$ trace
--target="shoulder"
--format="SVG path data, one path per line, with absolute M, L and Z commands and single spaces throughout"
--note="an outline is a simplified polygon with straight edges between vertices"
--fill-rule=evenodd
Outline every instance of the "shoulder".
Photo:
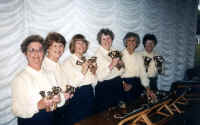
M 140 60 L 144 59 L 143 58 L 143 54 L 140 52 L 135 52 L 135 57 Z
M 64 67 L 72 65 L 73 60 L 72 56 L 70 56 L 66 58 L 63 63 L 62 66 L 64 66 Z
M 124 49 L 120 52 L 125 53 L 126 51 L 126 49 Z
M 126 49 L 124 49 L 120 52 L 122 53 L 122 58 L 128 55 Z
M 101 51 L 100 47 L 96 50 L 95 55 L 97 56 L 102 55 L 102 51 Z
M 42 63 L 42 69 L 47 70 L 49 70 L 50 67 L 46 58 L 47 57 L 45 57 Z
M 27 71 L 24 69 L 24 70 L 20 72 L 17 74 L 16 75 L 14 79 L 12 80 L 12 84 L 17 84 L 15 83 L 19 84 L 17 83 L 23 83 L 27 81 L 31 78 L 31 74 Z
M 159 56 L 158 52 L 154 51 L 152 52 L 153 56 Z
M 143 56 L 145 55 L 145 51 L 138 51 L 137 54 Z

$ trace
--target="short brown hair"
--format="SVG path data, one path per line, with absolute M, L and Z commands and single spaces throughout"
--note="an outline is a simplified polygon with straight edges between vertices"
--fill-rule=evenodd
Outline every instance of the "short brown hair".
M 114 39 L 114 33 L 112 32 L 113 31 L 107 28 L 103 28 L 101 29 L 100 30 L 97 35 L 97 39 L 100 45 L 101 43 L 101 39 L 102 35 L 109 35 L 113 41 Z
M 37 42 L 41 44 L 44 50 L 44 39 L 39 35 L 31 35 L 29 36 L 24 40 L 23 41 L 21 45 L 21 49 L 22 53 L 26 54 L 27 53 L 27 49 L 30 43 L 31 44 L 33 42 Z
M 128 38 L 134 37 L 135 39 L 136 37 L 136 49 L 138 47 L 140 43 L 140 39 L 139 34 L 138 34 L 134 32 L 129 32 L 124 36 L 123 41 L 124 45 L 127 49 L 127 44 L 126 46 Z
M 48 34 L 45 40 L 45 50 L 46 50 L 54 43 L 52 42 L 61 43 L 64 45 L 65 48 L 66 41 L 64 37 L 64 36 L 59 33 L 55 32 L 52 32 L 48 33 Z
M 86 49 L 84 53 L 87 51 L 89 43 L 85 38 L 84 35 L 80 34 L 77 34 L 73 36 L 69 46 L 70 51 L 72 54 L 75 53 L 75 47 L 76 41 L 80 41 L 79 40 L 84 42 L 86 45 Z

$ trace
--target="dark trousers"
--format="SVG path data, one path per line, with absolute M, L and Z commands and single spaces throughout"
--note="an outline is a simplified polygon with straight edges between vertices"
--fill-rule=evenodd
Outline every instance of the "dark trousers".
M 115 106 L 120 103 L 118 102 L 123 99 L 123 90 L 122 79 L 120 77 L 116 77 L 116 78 L 109 80 L 107 80 L 100 82 L 99 81 L 95 88 L 95 96 L 96 108 L 96 112 L 100 112 L 104 110 L 109 108 L 110 107 Z
M 157 84 L 157 77 L 151 77 L 149 78 L 150 82 L 150 89 L 154 91 L 158 91 Z
M 79 89 L 78 87 L 73 97 L 65 104 L 64 109 L 64 124 L 67 125 L 74 125 L 74 123 L 78 122 L 83 119 L 93 114 L 94 106 L 94 96 L 93 89 L 91 85 L 84 85 L 86 86 L 81 86 Z
M 40 111 L 31 118 L 22 118 L 18 117 L 18 125 L 54 125 L 53 122 L 54 124 L 53 112 L 47 112 L 44 110 L 42 110 Z
M 139 98 L 140 97 L 142 92 L 145 91 L 145 88 L 142 86 L 140 78 L 136 77 L 132 77 L 130 78 L 123 78 L 123 79 L 127 84 L 131 84 L 132 86 L 131 90 L 127 91 L 129 92 L 124 92 L 124 101 L 127 102 L 132 102 Z

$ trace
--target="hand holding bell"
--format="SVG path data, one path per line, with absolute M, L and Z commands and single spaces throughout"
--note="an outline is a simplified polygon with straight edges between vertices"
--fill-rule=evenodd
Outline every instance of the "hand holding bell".
M 112 62 L 114 66 L 117 66 L 115 67 L 119 70 L 122 68 L 124 68 L 124 63 L 121 63 L 124 62 L 120 59 L 122 58 L 122 53 L 121 52 L 116 50 L 117 51 L 112 51 L 108 53 L 108 57 L 109 56 L 113 59 Z M 113 63 L 117 60 L 115 59 L 118 59 L 117 63 Z M 121 61 L 122 62 L 120 62 L 120 61 Z
M 148 71 L 149 65 L 152 59 L 152 58 L 146 56 L 142 57 L 144 58 L 144 64 L 146 71 L 147 73 Z
M 160 75 L 163 71 L 163 66 L 164 58 L 161 56 L 154 56 L 153 58 L 155 62 L 157 69 L 157 70 Z

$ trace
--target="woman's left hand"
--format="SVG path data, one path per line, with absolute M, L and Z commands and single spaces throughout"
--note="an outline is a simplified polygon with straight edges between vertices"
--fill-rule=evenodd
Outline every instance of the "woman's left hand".
M 58 95 L 54 95 L 52 99 L 53 101 L 53 103 L 59 103 L 61 100 L 59 93 Z
M 86 60 L 82 65 L 82 71 L 81 71 L 84 76 L 87 72 L 89 67 L 89 64 Z
M 157 98 L 157 97 L 154 92 L 149 89 L 147 89 L 147 96 L 153 98 L 151 99 L 156 100 Z

